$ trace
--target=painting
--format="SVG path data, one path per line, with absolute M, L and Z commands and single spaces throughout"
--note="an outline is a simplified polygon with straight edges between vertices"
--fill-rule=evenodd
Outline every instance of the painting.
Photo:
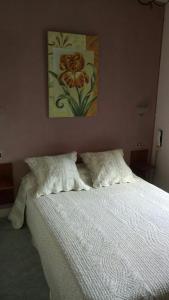
M 62 117 L 80 117 L 95 116 L 97 109 L 98 81 L 98 36 L 93 36 L 49 31 L 48 34 L 48 83 L 49 105 L 49 118 Z

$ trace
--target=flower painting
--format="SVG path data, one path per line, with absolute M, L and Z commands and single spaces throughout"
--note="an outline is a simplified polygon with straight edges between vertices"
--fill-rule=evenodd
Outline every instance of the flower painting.
M 48 32 L 48 76 L 49 98 L 49 117 L 79 117 L 92 116 L 96 114 L 97 104 L 98 68 L 98 41 L 97 36 L 90 36 L 56 32 Z

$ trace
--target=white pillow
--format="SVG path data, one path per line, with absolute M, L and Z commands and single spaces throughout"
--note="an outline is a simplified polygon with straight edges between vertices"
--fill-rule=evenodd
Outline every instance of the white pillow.
M 81 179 L 78 173 L 78 171 L 75 163 L 77 158 L 77 152 L 72 152 L 72 153 L 54 156 L 35 157 L 31 158 L 27 158 L 25 161 L 29 166 L 36 178 L 38 185 L 36 195 L 38 198 L 42 195 L 47 195 L 51 193 L 57 193 L 62 191 L 79 190 L 88 190 L 91 188 L 85 184 Z
M 119 149 L 117 150 L 107 151 L 103 152 L 89 153 L 85 153 L 81 154 L 82 159 L 88 168 L 90 170 L 93 183 L 93 187 L 98 188 L 96 187 L 107 186 L 117 183 L 122 183 L 133 182 L 135 181 L 131 169 L 128 167 L 123 158 L 123 150 Z
M 85 166 L 86 165 L 82 163 L 78 163 L 77 166 L 77 167 L 79 174 L 80 178 L 82 179 L 84 183 L 91 187 L 92 187 L 92 181 L 89 169 Z

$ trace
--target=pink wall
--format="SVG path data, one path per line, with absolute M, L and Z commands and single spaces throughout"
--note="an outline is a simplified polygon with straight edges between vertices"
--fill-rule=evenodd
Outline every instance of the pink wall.
M 154 122 L 154 117 L 156 98 L 163 17 L 163 9 L 159 8 L 150 9 L 141 5 L 135 0 L 107 0 L 103 1 L 93 0 L 35 0 L 0 0 L 0 36 L 1 40 L 0 55 L 0 146 L 4 156 L 3 161 L 14 161 L 14 174 L 16 180 L 23 172 L 23 165 L 22 160 L 26 157 L 36 155 L 52 154 L 74 150 L 82 151 L 108 149 L 116 147 L 123 147 L 128 158 L 130 150 L 136 148 L 136 144 L 141 142 L 151 150 Z M 86 118 L 48 119 L 47 77 L 47 30 L 51 30 L 99 35 L 100 47 L 100 81 L 99 85 L 98 112 L 96 117 Z M 136 105 L 145 99 L 149 100 L 149 108 L 144 117 L 138 117 Z
M 166 6 L 165 15 L 164 28 L 163 37 L 162 50 L 161 61 L 159 81 L 157 102 L 156 117 L 154 137 L 153 162 L 156 166 L 155 170 L 154 183 L 161 188 L 169 192 L 169 83 L 168 85 L 169 79 L 169 5 Z M 158 129 L 163 129 L 163 134 L 162 147 L 158 148 L 157 145 L 157 137 Z

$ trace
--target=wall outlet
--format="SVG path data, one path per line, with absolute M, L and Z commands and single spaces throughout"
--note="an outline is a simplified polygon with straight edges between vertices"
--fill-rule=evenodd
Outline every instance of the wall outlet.
M 144 147 L 144 144 L 140 142 L 136 144 L 137 147 L 142 148 Z

